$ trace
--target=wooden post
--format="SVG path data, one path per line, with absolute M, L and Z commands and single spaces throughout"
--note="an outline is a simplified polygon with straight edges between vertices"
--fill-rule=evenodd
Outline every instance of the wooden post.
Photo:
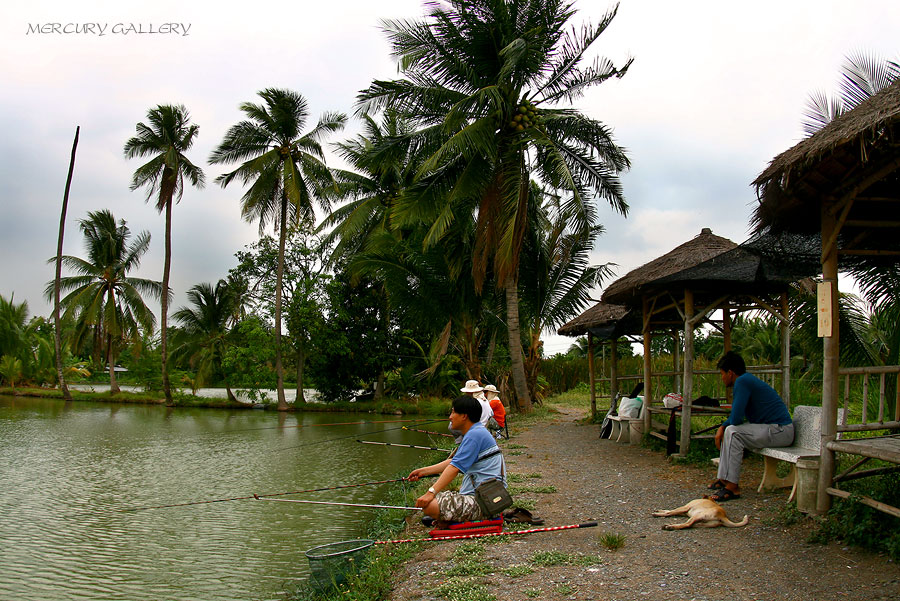
M 611 398 L 610 403 L 610 408 L 612 408 L 617 396 L 619 392 L 617 363 L 618 361 L 618 349 L 617 351 L 618 338 L 611 339 L 610 366 L 610 394 Z
M 592 419 L 596 419 L 596 399 L 594 361 L 594 350 L 592 333 L 589 330 L 587 339 L 588 343 L 588 361 L 589 373 L 590 393 L 591 411 Z
M 644 433 L 651 433 L 651 417 L 649 409 L 652 398 L 652 384 L 651 337 L 649 300 L 645 294 L 643 300 L 643 340 L 644 394 L 643 405 Z
M 681 443 L 678 453 L 682 456 L 686 455 L 690 447 L 691 424 L 691 401 L 693 393 L 693 367 L 694 363 L 693 332 L 694 301 L 692 289 L 685 289 L 684 296 L 684 326 L 683 393 L 684 402 L 682 406 Z
M 727 304 L 722 307 L 723 319 L 723 350 L 727 352 L 732 350 L 732 323 L 730 309 Z M 729 387 L 725 387 L 725 404 L 731 404 L 733 399 L 733 390 Z
M 791 358 L 790 353 L 791 332 L 790 317 L 787 292 L 783 292 L 781 296 L 781 305 L 782 315 L 784 319 L 781 323 L 782 365 L 782 398 L 787 407 L 790 408 L 790 362 Z
M 683 380 L 682 375 L 678 374 L 681 367 L 681 342 L 678 330 L 672 330 L 673 344 L 673 370 L 676 374 L 673 378 L 673 382 L 674 392 L 681 394 L 683 391 Z
M 838 262 L 837 243 L 829 245 L 827 254 L 822 255 L 823 282 L 829 286 L 828 294 L 832 311 L 830 322 L 830 332 L 825 332 L 823 343 L 824 350 L 821 425 L 820 460 L 816 510 L 816 514 L 824 514 L 831 507 L 831 497 L 826 490 L 831 486 L 835 468 L 835 453 L 827 448 L 827 444 L 836 438 L 838 373 L 839 369 L 838 285 Z M 823 243 L 823 254 L 826 249 L 825 244 L 836 232 L 837 226 L 835 217 L 831 211 L 832 204 L 823 202 L 821 209 L 821 235 Z

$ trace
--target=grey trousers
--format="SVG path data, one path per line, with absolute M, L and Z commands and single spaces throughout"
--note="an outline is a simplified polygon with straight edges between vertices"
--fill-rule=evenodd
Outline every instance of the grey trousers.
M 794 425 L 757 424 L 745 423 L 740 425 L 731 425 L 726 427 L 720 451 L 720 458 L 717 475 L 719 479 L 734 483 L 739 483 L 744 448 L 753 449 L 768 447 L 782 447 L 791 445 L 794 438 Z

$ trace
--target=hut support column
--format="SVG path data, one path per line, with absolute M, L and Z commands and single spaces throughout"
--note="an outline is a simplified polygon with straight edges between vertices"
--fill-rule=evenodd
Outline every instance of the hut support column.
M 693 332 L 694 301 L 692 291 L 685 288 L 684 301 L 684 341 L 683 394 L 684 402 L 682 406 L 681 439 L 681 444 L 678 453 L 682 456 L 686 455 L 689 449 L 691 432 L 691 402 L 693 394 L 693 373 L 694 355 Z
M 679 334 L 677 330 L 672 331 L 673 343 L 673 370 L 676 374 L 673 379 L 674 391 L 680 395 L 683 391 L 683 387 L 682 385 L 683 379 L 681 375 L 677 373 L 681 368 L 681 342 Z
M 730 309 L 727 304 L 722 307 L 723 319 L 723 348 L 724 352 L 732 351 L 732 322 Z M 731 404 L 733 399 L 733 390 L 729 387 L 725 387 L 725 404 Z
M 612 409 L 619 392 L 618 375 L 617 363 L 618 361 L 618 348 L 617 350 L 618 338 L 611 339 L 610 356 L 610 409 Z
M 789 309 L 787 292 L 783 292 L 781 296 L 781 308 L 783 319 L 781 323 L 782 365 L 782 398 L 788 408 L 791 406 L 790 399 L 790 355 L 791 329 Z
M 644 398 L 642 407 L 645 433 L 651 432 L 651 415 L 649 409 L 652 399 L 652 372 L 651 349 L 651 338 L 649 301 L 646 295 L 643 298 L 643 342 L 644 390 L 643 392 Z
M 827 448 L 827 444 L 835 439 L 836 433 L 839 359 L 838 292 L 838 266 L 837 243 L 827 246 L 827 253 L 822 256 L 823 283 L 827 286 L 826 294 L 830 297 L 831 313 L 829 321 L 830 331 L 820 332 L 825 334 L 823 341 L 824 352 L 823 371 L 820 460 L 816 510 L 816 514 L 824 514 L 830 508 L 831 498 L 826 489 L 831 486 L 835 468 L 835 453 Z M 832 203 L 823 203 L 821 213 L 823 253 L 826 249 L 826 241 L 832 239 L 838 228 L 835 217 L 831 211 Z
M 594 361 L 594 356 L 593 337 L 591 332 L 588 332 L 587 337 L 588 364 L 589 372 L 590 393 L 591 413 L 593 419 L 596 419 L 596 392 L 595 385 L 596 385 Z

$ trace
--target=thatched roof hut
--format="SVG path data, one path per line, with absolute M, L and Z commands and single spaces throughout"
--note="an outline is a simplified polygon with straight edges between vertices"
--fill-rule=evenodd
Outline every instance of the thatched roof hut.
M 821 226 L 821 206 L 830 203 L 840 230 L 838 247 L 847 254 L 874 256 L 873 251 L 900 248 L 900 171 L 900 80 L 891 85 L 825 126 L 820 131 L 774 158 L 754 182 L 760 203 L 753 217 L 757 231 L 804 233 L 819 233 Z
M 679 273 L 696 266 L 714 257 L 737 247 L 737 244 L 730 240 L 713 234 L 709 228 L 703 228 L 700 234 L 669 252 L 630 272 L 610 285 L 601 297 L 604 303 L 634 305 L 640 302 L 643 294 L 654 287 L 659 280 Z M 671 282 L 666 286 L 671 287 Z
M 626 306 L 599 302 L 565 324 L 558 329 L 558 334 L 566 336 L 580 336 L 589 333 L 598 338 L 609 340 L 629 334 L 639 334 L 641 330 L 640 316 Z

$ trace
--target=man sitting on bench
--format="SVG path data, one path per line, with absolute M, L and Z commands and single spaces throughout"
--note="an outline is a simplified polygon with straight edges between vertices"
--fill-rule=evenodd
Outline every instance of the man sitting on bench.
M 740 497 L 739 479 L 744 448 L 782 447 L 791 445 L 794 437 L 794 427 L 787 407 L 775 390 L 755 376 L 746 372 L 745 362 L 739 354 L 729 351 L 716 363 L 725 387 L 733 387 L 732 409 L 728 418 L 718 429 L 715 436 L 715 443 L 720 452 L 717 479 L 708 487 L 716 491 L 707 497 L 718 502 Z

